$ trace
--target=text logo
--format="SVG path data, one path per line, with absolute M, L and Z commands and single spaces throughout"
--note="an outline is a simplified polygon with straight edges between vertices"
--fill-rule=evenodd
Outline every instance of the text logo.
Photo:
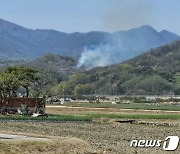
M 167 151 L 173 151 L 177 149 L 179 142 L 179 137 L 175 136 L 170 136 L 166 137 L 163 145 L 163 149 Z
M 153 147 L 158 147 L 162 146 L 165 151 L 173 151 L 177 149 L 179 142 L 179 137 L 177 136 L 169 136 L 164 139 L 166 140 L 132 140 L 130 144 L 130 147 L 142 147 L 146 148 Z

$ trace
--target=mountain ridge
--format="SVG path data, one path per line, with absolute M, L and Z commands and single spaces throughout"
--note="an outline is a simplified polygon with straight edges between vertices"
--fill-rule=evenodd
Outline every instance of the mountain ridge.
M 180 38 L 179 36 L 171 32 L 165 31 L 158 32 L 155 29 L 148 25 L 140 26 L 142 27 L 132 29 L 127 31 L 111 33 L 99 31 L 93 31 L 86 33 L 75 32 L 73 33 L 68 33 L 60 32 L 56 30 L 48 29 L 29 29 L 10 22 L 2 19 L 0 19 L 0 55 L 1 59 L 35 59 L 47 53 L 52 52 L 52 53 L 67 56 L 71 56 L 77 60 L 82 57 L 82 55 L 85 51 L 85 49 L 95 49 L 101 45 L 105 45 L 110 43 L 113 39 L 116 41 L 111 44 L 118 42 L 124 45 L 118 47 L 118 51 L 122 50 L 125 54 L 124 59 L 119 59 L 115 62 L 118 63 L 123 61 L 134 57 L 145 52 L 149 49 L 171 42 Z M 154 36 L 151 31 L 157 32 Z M 146 31 L 146 34 L 143 35 L 143 31 Z M 127 50 L 123 50 L 124 47 Z M 106 51 L 109 52 L 114 52 L 112 51 Z M 146 37 L 142 36 L 146 35 Z M 132 42 L 135 41 L 135 43 Z

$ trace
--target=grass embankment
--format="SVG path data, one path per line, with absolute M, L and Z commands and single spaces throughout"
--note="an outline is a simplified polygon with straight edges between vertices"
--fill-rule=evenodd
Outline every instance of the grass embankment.
M 86 115 L 92 118 L 99 118 L 103 117 L 115 119 L 117 118 L 128 119 L 172 119 L 177 120 L 175 119 L 180 119 L 180 115 L 175 115 L 171 114 L 169 115 L 157 115 L 141 114 L 88 114 Z
M 92 120 L 91 118 L 87 116 L 75 115 L 59 115 L 49 114 L 48 117 L 31 117 L 27 116 L 15 115 L 10 116 L 4 115 L 0 115 L 0 120 L 23 120 L 38 121 L 50 121 L 54 122 L 58 121 L 56 122 L 71 121 L 82 121 L 86 122 L 87 120 L 87 122 Z
M 97 108 L 109 108 L 126 109 L 134 109 L 151 110 L 167 110 L 176 111 L 180 111 L 180 105 L 162 104 L 156 104 L 140 103 L 128 103 L 130 104 L 124 103 L 115 104 L 107 103 L 68 103 L 70 104 L 66 104 L 66 106 L 78 107 L 82 107 Z
M 104 117 L 114 119 L 118 118 L 127 119 L 172 119 L 177 120 L 175 119 L 180 119 L 180 115 L 169 114 L 167 115 L 155 114 L 157 115 L 149 114 L 112 114 L 94 113 L 88 114 L 88 113 L 81 115 L 81 113 L 74 115 L 60 115 L 62 114 L 54 115 L 49 115 L 49 117 L 40 117 L 34 118 L 26 116 L 21 116 L 17 115 L 11 116 L 0 116 L 0 120 L 8 120 L 29 121 L 27 120 L 31 121 L 54 122 L 66 122 L 70 121 L 79 122 L 90 122 L 94 119 L 96 118 L 100 118 Z

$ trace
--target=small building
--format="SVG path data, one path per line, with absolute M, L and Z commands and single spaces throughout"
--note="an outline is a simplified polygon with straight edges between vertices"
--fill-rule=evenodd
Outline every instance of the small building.
M 153 96 L 149 96 L 144 99 L 147 101 L 156 101 L 156 97 Z
M 16 111 L 20 113 L 21 112 L 22 114 L 26 114 L 30 113 L 39 112 L 45 113 L 46 112 L 45 109 L 45 102 L 43 98 L 37 98 L 39 99 L 33 98 L 13 98 L 11 99 L 10 99 L 9 103 L 5 105 L 2 104 L 2 101 L 0 101 L 0 110 L 2 111 L 4 109 L 8 112 L 12 112 L 12 111 L 16 112 Z
M 51 97 L 53 98 L 50 97 L 46 99 L 46 102 L 50 104 L 58 105 L 62 105 L 73 101 L 72 99 L 68 98 L 63 98 Z

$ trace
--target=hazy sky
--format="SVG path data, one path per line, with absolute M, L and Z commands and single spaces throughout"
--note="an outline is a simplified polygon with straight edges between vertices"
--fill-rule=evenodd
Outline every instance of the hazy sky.
M 43 29 L 55 29 L 59 31 L 66 32 L 73 32 L 77 31 L 81 32 L 96 31 L 104 31 L 113 32 L 121 30 L 126 30 L 135 27 L 148 24 L 158 30 L 166 29 L 170 31 L 174 32 L 180 35 L 180 0 L 0 0 L 0 18 L 10 21 L 29 28 L 36 29 L 36 28 Z

